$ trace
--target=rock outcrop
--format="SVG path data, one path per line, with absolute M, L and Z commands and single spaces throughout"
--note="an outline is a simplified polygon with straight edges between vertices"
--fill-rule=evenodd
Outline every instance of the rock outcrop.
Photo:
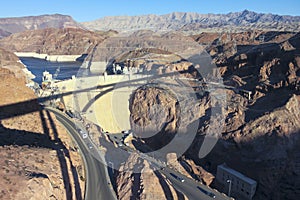
M 121 166 L 120 171 L 116 176 L 117 190 L 117 195 L 119 200 L 136 199 L 146 200 L 157 199 L 161 200 L 168 199 L 181 200 L 188 199 L 180 192 L 175 190 L 174 188 L 160 172 L 156 170 L 150 165 L 148 161 L 142 159 L 136 154 L 131 154 L 125 164 Z M 136 172 L 140 171 L 140 173 L 133 173 L 133 171 Z
M 231 41 L 225 42 L 209 41 L 216 40 L 216 35 L 210 34 L 194 37 L 200 44 L 202 40 L 208 44 L 207 50 L 211 55 L 221 73 L 226 88 L 226 98 L 227 102 L 224 108 L 225 119 L 223 128 L 220 133 L 219 140 L 212 151 L 205 158 L 199 159 L 198 154 L 204 139 L 205 132 L 210 125 L 210 110 L 214 105 L 210 100 L 209 95 L 199 95 L 199 104 L 189 108 L 192 117 L 200 119 L 197 135 L 190 147 L 178 161 L 173 157 L 172 165 L 183 173 L 221 191 L 226 192 L 225 187 L 213 179 L 218 165 L 224 163 L 257 181 L 258 185 L 254 199 L 296 199 L 299 194 L 299 157 L 298 153 L 300 126 L 300 100 L 299 96 L 300 82 L 299 49 L 300 51 L 299 33 L 281 32 L 264 32 L 256 33 L 254 39 L 246 32 L 233 35 L 237 38 L 235 42 Z M 176 99 L 172 99 L 167 92 L 161 92 L 157 88 L 145 87 L 140 89 L 133 95 L 131 113 L 134 120 L 141 126 L 147 126 L 150 120 L 163 114 L 162 110 L 155 110 L 156 107 L 162 107 L 168 111 L 162 121 L 157 120 L 156 125 L 160 127 L 163 121 L 167 121 L 162 132 L 156 135 L 153 140 L 143 139 L 141 140 L 153 149 L 158 146 L 167 145 L 179 121 L 176 110 Z M 260 34 L 268 35 L 265 41 L 259 41 Z M 162 69 L 166 69 L 170 65 L 163 65 Z M 238 45 L 235 50 L 234 42 Z M 175 71 L 180 68 L 173 67 Z
M 42 110 L 37 101 L 33 91 L 25 86 L 26 78 L 24 75 L 19 75 L 10 70 L 13 65 L 16 69 L 22 67 L 15 55 L 4 50 L 0 50 L 0 58 L 1 62 L 0 73 L 1 80 L 0 85 L 0 154 L 0 163 L 1 167 L 0 174 L 1 179 L 0 184 L 1 190 L 0 199 L 83 199 L 84 193 L 84 173 L 81 159 L 71 139 L 64 129 L 58 122 L 52 114 Z
M 33 30 L 49 28 L 82 28 L 82 25 L 73 20 L 71 16 L 56 14 L 52 15 L 30 16 L 24 17 L 4 18 L 0 18 L 0 38 L 5 37 L 11 34 L 21 32 L 28 30 Z
M 49 28 L 41 30 L 31 30 L 20 33 L 17 33 L 5 38 L 0 40 L 0 47 L 13 52 L 32 52 L 41 54 L 56 55 L 80 55 L 89 53 L 96 45 L 104 40 L 107 35 L 103 33 L 104 37 L 100 34 L 76 28 L 66 28 L 62 29 Z

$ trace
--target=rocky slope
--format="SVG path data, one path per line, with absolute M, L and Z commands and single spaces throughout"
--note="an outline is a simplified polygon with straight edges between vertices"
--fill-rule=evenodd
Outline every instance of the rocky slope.
M 21 32 L 28 30 L 33 30 L 49 28 L 81 28 L 82 26 L 72 19 L 72 17 L 65 15 L 55 14 L 53 15 L 29 16 L 25 17 L 4 18 L 0 18 L 0 38 L 8 36 L 10 34 Z
M 120 16 L 104 17 L 94 21 L 81 23 L 91 30 L 107 30 L 111 29 L 119 31 L 131 31 L 143 29 L 149 29 L 154 31 L 169 30 L 180 30 L 189 32 L 194 31 L 200 32 L 205 31 L 218 31 L 223 32 L 224 30 L 229 31 L 238 31 L 252 29 L 277 30 L 288 31 L 299 31 L 300 18 L 291 16 L 283 16 L 272 14 L 257 13 L 246 10 L 245 11 L 225 14 L 210 14 L 186 13 L 176 12 L 164 15 L 153 15 L 131 16 Z
M 105 32 L 101 33 L 97 33 L 75 28 L 66 28 L 62 29 L 48 28 L 41 30 L 31 30 L 20 33 L 13 34 L 8 37 L 4 38 L 0 40 L 0 47 L 13 52 L 30 52 L 43 53 L 51 55 L 77 55 L 86 54 L 92 49 L 100 42 L 110 35 Z
M 296 149 L 299 144 L 300 123 L 299 122 L 300 67 L 299 58 L 300 47 L 299 38 L 299 33 L 273 32 L 272 34 L 268 33 L 260 33 L 266 35 L 274 35 L 265 42 L 253 45 L 249 40 L 236 42 L 238 47 L 234 50 L 232 42 L 227 43 L 223 42 L 210 46 L 208 50 L 218 64 L 221 73 L 222 73 L 225 83 L 238 88 L 251 90 L 253 93 L 253 101 L 246 103 L 244 98 L 239 95 L 228 93 L 228 116 L 222 139 L 208 158 L 198 162 L 205 166 L 210 166 L 210 170 L 215 170 L 217 164 L 224 162 L 228 163 L 232 167 L 248 175 L 258 181 L 258 188 L 254 199 L 296 199 L 299 194 L 299 187 L 297 186 L 300 180 L 299 172 L 299 157 Z
M 10 35 L 11 33 L 2 29 L 0 29 L 0 38 L 6 37 Z
M 83 199 L 84 191 L 84 173 L 81 159 L 72 141 L 62 126 L 57 121 L 53 115 L 41 110 L 37 101 L 31 100 L 36 98 L 32 90 L 25 86 L 26 79 L 10 70 L 10 66 L 21 67 L 15 55 L 4 50 L 0 49 L 0 58 L 1 62 L 0 73 L 1 78 L 0 87 L 1 98 L 0 101 L 0 163 L 1 167 L 0 174 L 0 184 L 1 188 L 0 199 Z M 18 116 L 15 114 L 23 112 L 28 114 Z M 26 112 L 34 108 L 35 112 Z
M 182 200 L 187 199 L 182 193 L 174 189 L 174 187 L 166 180 L 164 176 L 153 168 L 146 160 L 139 158 L 139 156 L 135 154 L 131 154 L 125 164 L 119 169 L 121 171 L 116 175 L 117 185 L 117 191 L 118 199 L 122 200 L 135 199 L 148 200 L 155 199 L 162 200 L 167 199 Z M 132 173 L 133 171 L 137 171 L 137 168 L 140 173 Z
M 216 64 L 227 88 L 226 93 L 227 104 L 223 109 L 225 116 L 225 123 L 218 142 L 206 158 L 200 159 L 198 154 L 204 138 L 204 134 L 210 125 L 210 109 L 215 106 L 208 93 L 199 96 L 199 102 L 192 107 L 188 107 L 191 122 L 196 118 L 200 119 L 197 135 L 189 148 L 180 160 L 180 165 L 175 163 L 176 168 L 183 170 L 191 176 L 226 193 L 226 187 L 215 181 L 213 176 L 216 172 L 217 165 L 224 163 L 259 182 L 254 199 L 298 199 L 300 192 L 299 159 L 300 107 L 300 37 L 299 33 L 285 32 L 246 32 L 233 34 L 229 37 L 223 34 L 205 33 L 191 37 L 202 44 L 207 44 L 206 49 Z M 157 126 L 165 128 L 155 136 L 160 138 L 141 139 L 141 144 L 146 144 L 154 149 L 167 145 L 175 132 L 180 120 L 174 99 L 168 93 L 153 87 L 145 87 L 139 89 L 132 97 L 131 117 L 141 126 L 146 126 L 151 120 L 156 119 L 156 115 L 165 120 L 157 121 Z M 156 103 L 162 106 L 166 112 L 162 118 L 162 111 L 152 112 Z M 176 63 L 172 70 L 182 70 L 180 63 Z M 244 90 L 252 91 L 251 100 L 249 100 Z M 259 39 L 261 35 L 265 36 L 263 41 Z M 212 173 L 204 175 L 206 171 Z M 169 63 L 165 68 L 171 67 Z

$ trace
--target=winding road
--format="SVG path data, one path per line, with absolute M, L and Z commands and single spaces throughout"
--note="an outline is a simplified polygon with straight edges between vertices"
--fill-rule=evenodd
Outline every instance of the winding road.
M 111 185 L 112 184 L 108 184 L 109 180 L 107 169 L 105 164 L 92 156 L 90 152 L 92 150 L 85 144 L 90 143 L 85 141 L 75 128 L 76 126 L 75 122 L 61 112 L 55 109 L 46 107 L 46 109 L 54 113 L 58 121 L 64 126 L 78 146 L 82 154 L 83 159 L 85 164 L 86 174 L 86 181 L 85 198 L 83 199 L 90 200 L 113 200 L 117 199 L 114 191 Z M 194 200 L 198 199 L 205 200 L 214 199 L 227 200 L 231 199 L 231 198 L 221 193 L 182 175 L 182 174 L 167 167 L 160 169 L 160 166 L 152 162 L 151 163 L 155 165 L 160 173 L 165 175 L 165 176 L 173 186 L 175 188 L 179 191 L 186 195 L 189 199 Z M 175 177 L 174 178 L 174 174 L 179 177 L 185 180 L 182 182 Z M 214 197 L 208 195 L 207 193 L 210 193 L 214 195 Z M 79 123 L 76 127 L 80 127 Z M 123 148 L 127 148 L 125 145 Z M 208 191 L 206 193 L 202 191 Z
M 171 183 L 175 189 L 176 188 L 179 191 L 183 193 L 188 199 L 193 200 L 210 200 L 214 199 L 223 200 L 228 200 L 232 199 L 224 194 L 223 194 L 216 190 L 214 190 L 205 185 L 199 183 L 194 180 L 191 179 L 184 176 L 178 172 L 166 167 L 164 170 L 159 170 L 160 173 L 164 174 Z M 179 177 L 184 179 L 184 182 L 182 182 L 171 175 L 174 174 Z M 202 191 L 213 194 L 214 197 L 209 196 L 209 195 Z M 202 190 L 198 189 L 201 188 Z
M 117 199 L 114 191 L 111 185 L 112 184 L 108 184 L 109 180 L 107 169 L 105 164 L 104 164 L 92 156 L 89 152 L 88 148 L 83 140 L 81 136 L 75 128 L 76 126 L 73 120 L 71 120 L 61 112 L 52 108 L 47 108 L 46 109 L 53 113 L 56 117 L 59 122 L 64 126 L 70 135 L 77 144 L 80 150 L 85 164 L 86 176 L 85 200 L 113 200 Z

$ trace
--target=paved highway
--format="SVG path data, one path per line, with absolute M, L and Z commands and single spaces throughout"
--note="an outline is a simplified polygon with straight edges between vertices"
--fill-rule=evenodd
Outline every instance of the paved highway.
M 190 200 L 210 200 L 214 199 L 223 200 L 230 200 L 230 198 L 224 194 L 221 193 L 200 183 L 196 182 L 196 181 L 184 176 L 178 172 L 175 171 L 169 168 L 164 168 L 163 170 L 159 170 L 160 172 L 166 176 L 173 186 L 175 188 L 179 191 L 186 195 Z M 182 183 L 181 180 L 185 180 Z M 180 178 L 178 178 L 174 177 L 176 176 Z
M 107 184 L 111 180 L 108 180 L 108 174 L 107 170 L 106 165 L 99 161 L 95 158 L 89 153 L 88 148 L 92 147 L 87 147 L 81 136 L 74 127 L 76 127 L 73 121 L 71 120 L 62 113 L 61 112 L 51 108 L 45 108 L 55 114 L 57 120 L 61 122 L 65 127 L 71 136 L 77 144 L 82 154 L 85 164 L 86 173 L 86 177 L 85 200 L 113 200 L 117 199 L 113 189 L 112 190 L 111 184 Z
M 151 163 L 153 167 L 157 169 L 160 173 L 165 175 L 165 176 L 169 181 L 172 185 L 172 186 L 185 195 L 191 200 L 210 200 L 214 199 L 223 200 L 230 200 L 231 198 L 226 195 L 221 193 L 218 191 L 211 188 L 183 175 L 177 171 L 173 170 L 170 168 L 166 166 L 161 162 L 154 158 L 142 153 L 138 152 L 137 151 L 132 149 L 127 146 L 123 145 L 118 147 L 129 152 L 134 152 L 139 153 L 140 157 L 147 160 L 147 161 Z M 124 141 L 122 141 L 122 135 L 124 134 L 114 134 L 110 136 L 111 140 L 120 144 Z
M 103 163 L 99 161 L 90 154 L 88 148 L 95 148 L 93 147 L 87 147 L 86 143 L 82 137 L 75 128 L 74 122 L 67 117 L 61 112 L 50 108 L 46 108 L 55 114 L 57 118 L 65 127 L 77 143 L 78 146 L 82 153 L 82 155 L 85 161 L 86 175 L 87 183 L 86 181 L 85 200 L 102 200 L 100 199 L 108 200 L 113 200 L 117 198 L 112 188 L 108 183 L 108 176 L 107 172 L 106 167 Z M 158 169 L 160 173 L 164 174 L 169 181 L 176 189 L 184 194 L 191 200 L 209 200 L 213 199 L 226 200 L 231 199 L 227 196 L 194 180 L 184 176 L 178 172 L 164 166 L 163 169 L 159 169 L 162 167 L 158 162 L 153 162 L 153 159 L 142 156 L 146 159 L 154 166 Z M 131 151 L 133 150 L 125 146 L 120 147 Z

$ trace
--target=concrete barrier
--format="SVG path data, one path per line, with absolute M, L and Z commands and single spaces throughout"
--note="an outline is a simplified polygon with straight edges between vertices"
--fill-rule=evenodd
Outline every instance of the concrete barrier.
M 107 67 L 108 67 L 108 63 L 103 61 L 96 61 L 88 63 L 89 66 L 86 66 L 90 68 L 90 72 L 92 73 L 99 74 L 103 74 L 105 72 Z
M 53 62 L 73 62 L 77 60 L 77 59 L 82 57 L 82 55 L 55 55 L 41 54 L 33 52 L 14 52 L 16 56 L 21 57 L 30 57 L 35 58 L 42 59 Z
M 75 61 L 83 55 L 47 55 L 46 58 L 47 61 L 58 62 L 73 62 Z
M 16 56 L 21 57 L 31 57 L 41 59 L 46 59 L 47 55 L 48 54 L 40 54 L 32 52 L 14 52 Z

